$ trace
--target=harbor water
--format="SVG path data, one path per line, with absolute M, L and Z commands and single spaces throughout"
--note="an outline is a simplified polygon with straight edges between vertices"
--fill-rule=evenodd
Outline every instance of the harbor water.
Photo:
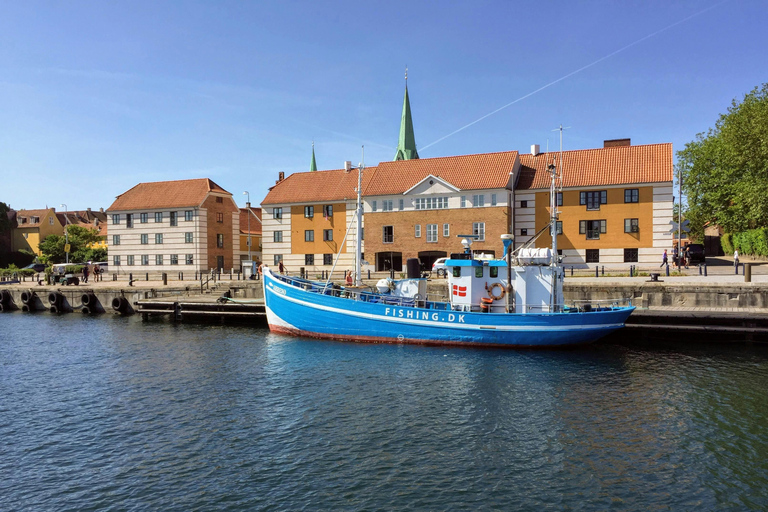
M 768 346 L 740 344 L 720 345 L 607 343 L 566 351 L 444 349 L 429 347 L 326 342 L 277 336 L 257 327 L 174 324 L 164 320 L 143 321 L 138 317 L 32 314 L 0 314 L 0 510 L 58 511 L 117 510 L 647 510 L 768 510 Z

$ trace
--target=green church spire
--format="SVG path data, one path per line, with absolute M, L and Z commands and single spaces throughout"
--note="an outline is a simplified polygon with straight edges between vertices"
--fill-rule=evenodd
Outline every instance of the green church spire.
M 417 152 L 413 127 L 407 87 L 407 66 L 406 69 L 405 77 L 406 83 L 399 138 L 397 150 L 394 160 L 403 160 L 418 159 L 419 157 Z
M 311 165 L 310 172 L 317 171 L 317 167 L 316 163 L 314 147 L 314 140 L 312 143 L 312 154 Z

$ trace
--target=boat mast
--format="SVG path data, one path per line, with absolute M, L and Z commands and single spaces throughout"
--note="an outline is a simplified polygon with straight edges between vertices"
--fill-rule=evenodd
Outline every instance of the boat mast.
M 355 265 L 355 286 L 362 286 L 361 263 L 362 241 L 362 221 L 363 215 L 362 192 L 362 175 L 364 168 L 364 145 L 362 148 L 362 160 L 358 167 L 357 205 L 357 229 L 356 242 Z

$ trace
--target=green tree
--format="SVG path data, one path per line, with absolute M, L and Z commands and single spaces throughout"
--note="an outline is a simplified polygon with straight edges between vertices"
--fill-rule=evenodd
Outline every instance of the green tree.
M 80 226 L 68 225 L 67 228 L 70 247 L 70 256 L 69 260 L 72 262 L 82 262 L 90 260 L 96 260 L 95 256 L 102 256 L 98 261 L 102 261 L 105 255 L 100 254 L 106 252 L 103 250 L 92 249 L 87 246 L 100 240 L 97 229 L 93 228 L 85 228 Z M 65 248 L 65 236 L 55 235 L 48 235 L 39 245 L 42 255 L 41 260 L 47 264 L 61 263 L 66 261 Z
M 5 233 L 11 230 L 11 223 L 8 217 L 8 212 L 10 211 L 10 207 L 4 202 L 0 202 L 0 233 Z
M 678 170 L 682 172 L 683 190 L 688 199 L 688 206 L 685 216 L 692 223 L 694 233 L 702 233 L 705 222 L 713 222 L 721 226 L 728 232 L 737 232 L 768 225 L 768 82 L 748 93 L 740 103 L 734 100 L 727 113 L 720 116 L 712 130 L 697 135 L 696 139 L 677 152 Z

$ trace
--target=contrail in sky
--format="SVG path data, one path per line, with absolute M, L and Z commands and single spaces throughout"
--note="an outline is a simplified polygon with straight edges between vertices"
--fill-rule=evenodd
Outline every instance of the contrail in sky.
M 638 44 L 687 21 L 727 2 L 729 0 L 724 0 L 676 22 L 649 34 L 584 66 L 561 77 L 501 107 L 454 131 L 427 145 L 418 149 L 422 151 L 462 131 L 487 118 L 525 99 L 562 81 L 620 53 Z

